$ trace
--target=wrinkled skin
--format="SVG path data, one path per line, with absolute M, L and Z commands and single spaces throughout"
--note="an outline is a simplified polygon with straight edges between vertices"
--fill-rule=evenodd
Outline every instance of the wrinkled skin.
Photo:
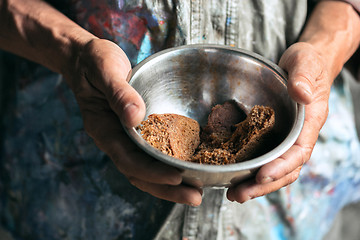
M 241 203 L 254 198 L 270 193 L 294 182 L 298 177 L 303 164 L 309 160 L 314 146 L 317 140 L 320 129 L 324 124 L 328 114 L 328 102 L 331 85 L 326 68 L 326 62 L 309 43 L 296 43 L 286 50 L 281 59 L 279 65 L 288 72 L 288 91 L 291 97 L 299 103 L 306 104 L 305 109 L 305 120 L 303 128 L 299 137 L 291 148 L 279 158 L 261 167 L 254 180 L 250 180 L 235 187 L 231 187 L 228 191 L 227 196 L 231 202 L 235 200 Z
M 299 137 L 291 148 L 280 157 L 260 168 L 254 179 L 229 188 L 227 195 L 229 200 L 242 203 L 250 199 L 265 195 L 277 190 L 294 182 L 299 176 L 302 166 L 310 159 L 312 151 L 315 145 L 320 131 L 326 120 L 328 113 L 328 103 L 331 85 L 333 81 L 345 63 L 359 46 L 360 36 L 360 19 L 358 13 L 350 6 L 345 3 L 337 1 L 323 1 L 317 5 L 309 20 L 300 38 L 300 42 L 294 44 L 285 51 L 278 64 L 288 73 L 288 91 L 290 96 L 297 102 L 305 105 L 305 120 L 304 125 Z

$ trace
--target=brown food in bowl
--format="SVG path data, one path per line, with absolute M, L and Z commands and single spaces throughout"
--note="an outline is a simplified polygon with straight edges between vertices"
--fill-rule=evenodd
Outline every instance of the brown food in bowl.
M 235 101 L 228 101 L 223 104 L 214 106 L 208 117 L 208 123 L 200 133 L 200 128 L 198 123 L 193 119 L 183 116 L 175 114 L 152 114 L 139 127 L 143 138 L 154 147 L 169 155 L 184 160 L 204 164 L 221 165 L 235 163 L 247 160 L 257 156 L 261 151 L 262 145 L 268 136 L 275 124 L 275 111 L 270 107 L 260 106 L 256 105 L 251 110 L 247 117 L 237 105 Z
M 241 110 L 237 107 L 235 102 L 229 102 L 222 105 L 215 106 L 209 116 L 207 125 L 201 135 L 201 143 L 191 161 L 201 163 L 220 165 L 239 162 L 250 159 L 257 156 L 263 146 L 262 145 L 274 126 L 275 122 L 275 114 L 273 109 L 269 107 L 255 105 L 251 110 L 245 120 L 235 123 L 232 122 L 237 118 L 233 116 L 241 117 Z M 231 108 L 226 105 L 228 104 L 234 105 Z M 231 111 L 224 111 L 224 109 L 230 109 Z M 212 115 L 223 116 L 219 118 Z M 212 121 L 216 118 L 216 122 Z M 228 115 L 230 112 L 231 116 Z
M 151 145 L 164 153 L 182 160 L 189 160 L 193 155 L 200 142 L 199 132 L 200 134 L 200 127 L 197 121 L 181 115 L 175 114 L 151 114 L 146 121 L 143 121 L 141 126 L 137 127 L 140 129 L 143 138 Z

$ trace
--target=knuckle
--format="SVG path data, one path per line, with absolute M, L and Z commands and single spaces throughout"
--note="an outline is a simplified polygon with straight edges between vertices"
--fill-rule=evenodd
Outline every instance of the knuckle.
M 247 201 L 251 198 L 249 195 L 242 191 L 235 191 L 235 198 L 237 202 L 242 203 L 246 202 Z
M 146 184 L 140 180 L 134 177 L 129 177 L 128 180 L 130 183 L 130 184 L 144 192 L 148 193 L 150 192 Z
M 290 178 L 290 184 L 294 182 L 298 179 L 299 175 L 299 172 L 297 172 L 291 175 L 293 176 Z
M 303 83 L 308 85 L 312 88 L 314 88 L 315 81 L 311 73 L 303 71 L 299 71 L 295 73 L 293 77 L 295 78 L 293 79 L 301 79 L 301 83 L 302 81 Z M 293 84 L 298 84 L 297 82 Z
M 119 88 L 114 89 L 109 98 L 109 101 L 113 109 L 123 109 L 124 105 L 125 101 L 126 103 L 126 99 L 127 95 L 126 92 L 123 88 L 119 87 Z
M 313 147 L 311 146 L 303 146 L 301 149 L 301 158 L 300 156 L 301 162 L 298 163 L 302 165 L 301 166 L 305 164 L 310 158 L 311 154 L 313 150 Z
M 287 185 L 294 183 L 299 177 L 300 173 L 301 167 L 300 167 L 297 169 L 292 173 L 290 175 L 288 179 Z

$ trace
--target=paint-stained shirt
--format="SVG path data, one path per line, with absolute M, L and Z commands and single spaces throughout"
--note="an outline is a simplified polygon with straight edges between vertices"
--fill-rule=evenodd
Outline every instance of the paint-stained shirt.
M 360 149 L 353 119 L 352 104 L 345 79 L 353 77 L 345 70 L 334 85 L 330 97 L 330 110 L 327 122 L 323 128 L 311 159 L 303 168 L 299 180 L 293 184 L 274 193 L 241 204 L 229 202 L 226 198 L 224 189 L 205 189 L 201 207 L 192 207 L 163 201 L 142 192 L 130 184 L 124 176 L 120 174 L 110 159 L 98 149 L 84 131 L 81 116 L 75 98 L 60 76 L 38 66 L 3 52 L 0 56 L 0 76 L 1 112 L 0 204 L 1 226 L 15 239 L 142 239 L 249 239 L 260 240 L 299 239 L 320 240 L 328 230 L 338 210 L 347 203 L 360 199 L 359 185 L 360 181 Z M 222 44 L 246 49 L 257 53 L 276 63 L 286 48 L 296 41 L 303 27 L 312 4 L 304 0 L 182 0 L 77 0 L 59 1 L 53 0 L 55 6 L 60 8 L 83 27 L 99 37 L 112 40 L 125 51 L 133 66 L 152 54 L 167 48 L 187 44 L 203 43 Z

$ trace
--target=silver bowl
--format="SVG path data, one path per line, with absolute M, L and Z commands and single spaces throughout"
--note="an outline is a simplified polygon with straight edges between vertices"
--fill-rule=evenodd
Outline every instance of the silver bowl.
M 277 65 L 257 54 L 245 50 L 219 45 L 186 45 L 165 50 L 157 53 L 144 60 L 134 68 L 129 82 L 131 86 L 135 88 L 145 101 L 146 107 L 146 117 L 153 113 L 177 113 L 195 119 L 203 126 L 206 124 L 208 115 L 213 106 L 231 99 L 236 101 L 247 114 L 254 105 L 263 105 L 272 107 L 275 111 L 275 121 L 274 134 L 271 143 L 264 145 L 265 153 L 253 159 L 239 163 L 219 166 L 194 163 L 180 160 L 162 153 L 148 144 L 134 127 L 126 129 L 129 136 L 140 148 L 153 157 L 165 163 L 182 170 L 183 182 L 198 187 L 227 187 L 252 176 L 263 165 L 277 158 L 291 147 L 300 133 L 304 120 L 304 106 L 297 104 L 288 96 L 286 75 Z

